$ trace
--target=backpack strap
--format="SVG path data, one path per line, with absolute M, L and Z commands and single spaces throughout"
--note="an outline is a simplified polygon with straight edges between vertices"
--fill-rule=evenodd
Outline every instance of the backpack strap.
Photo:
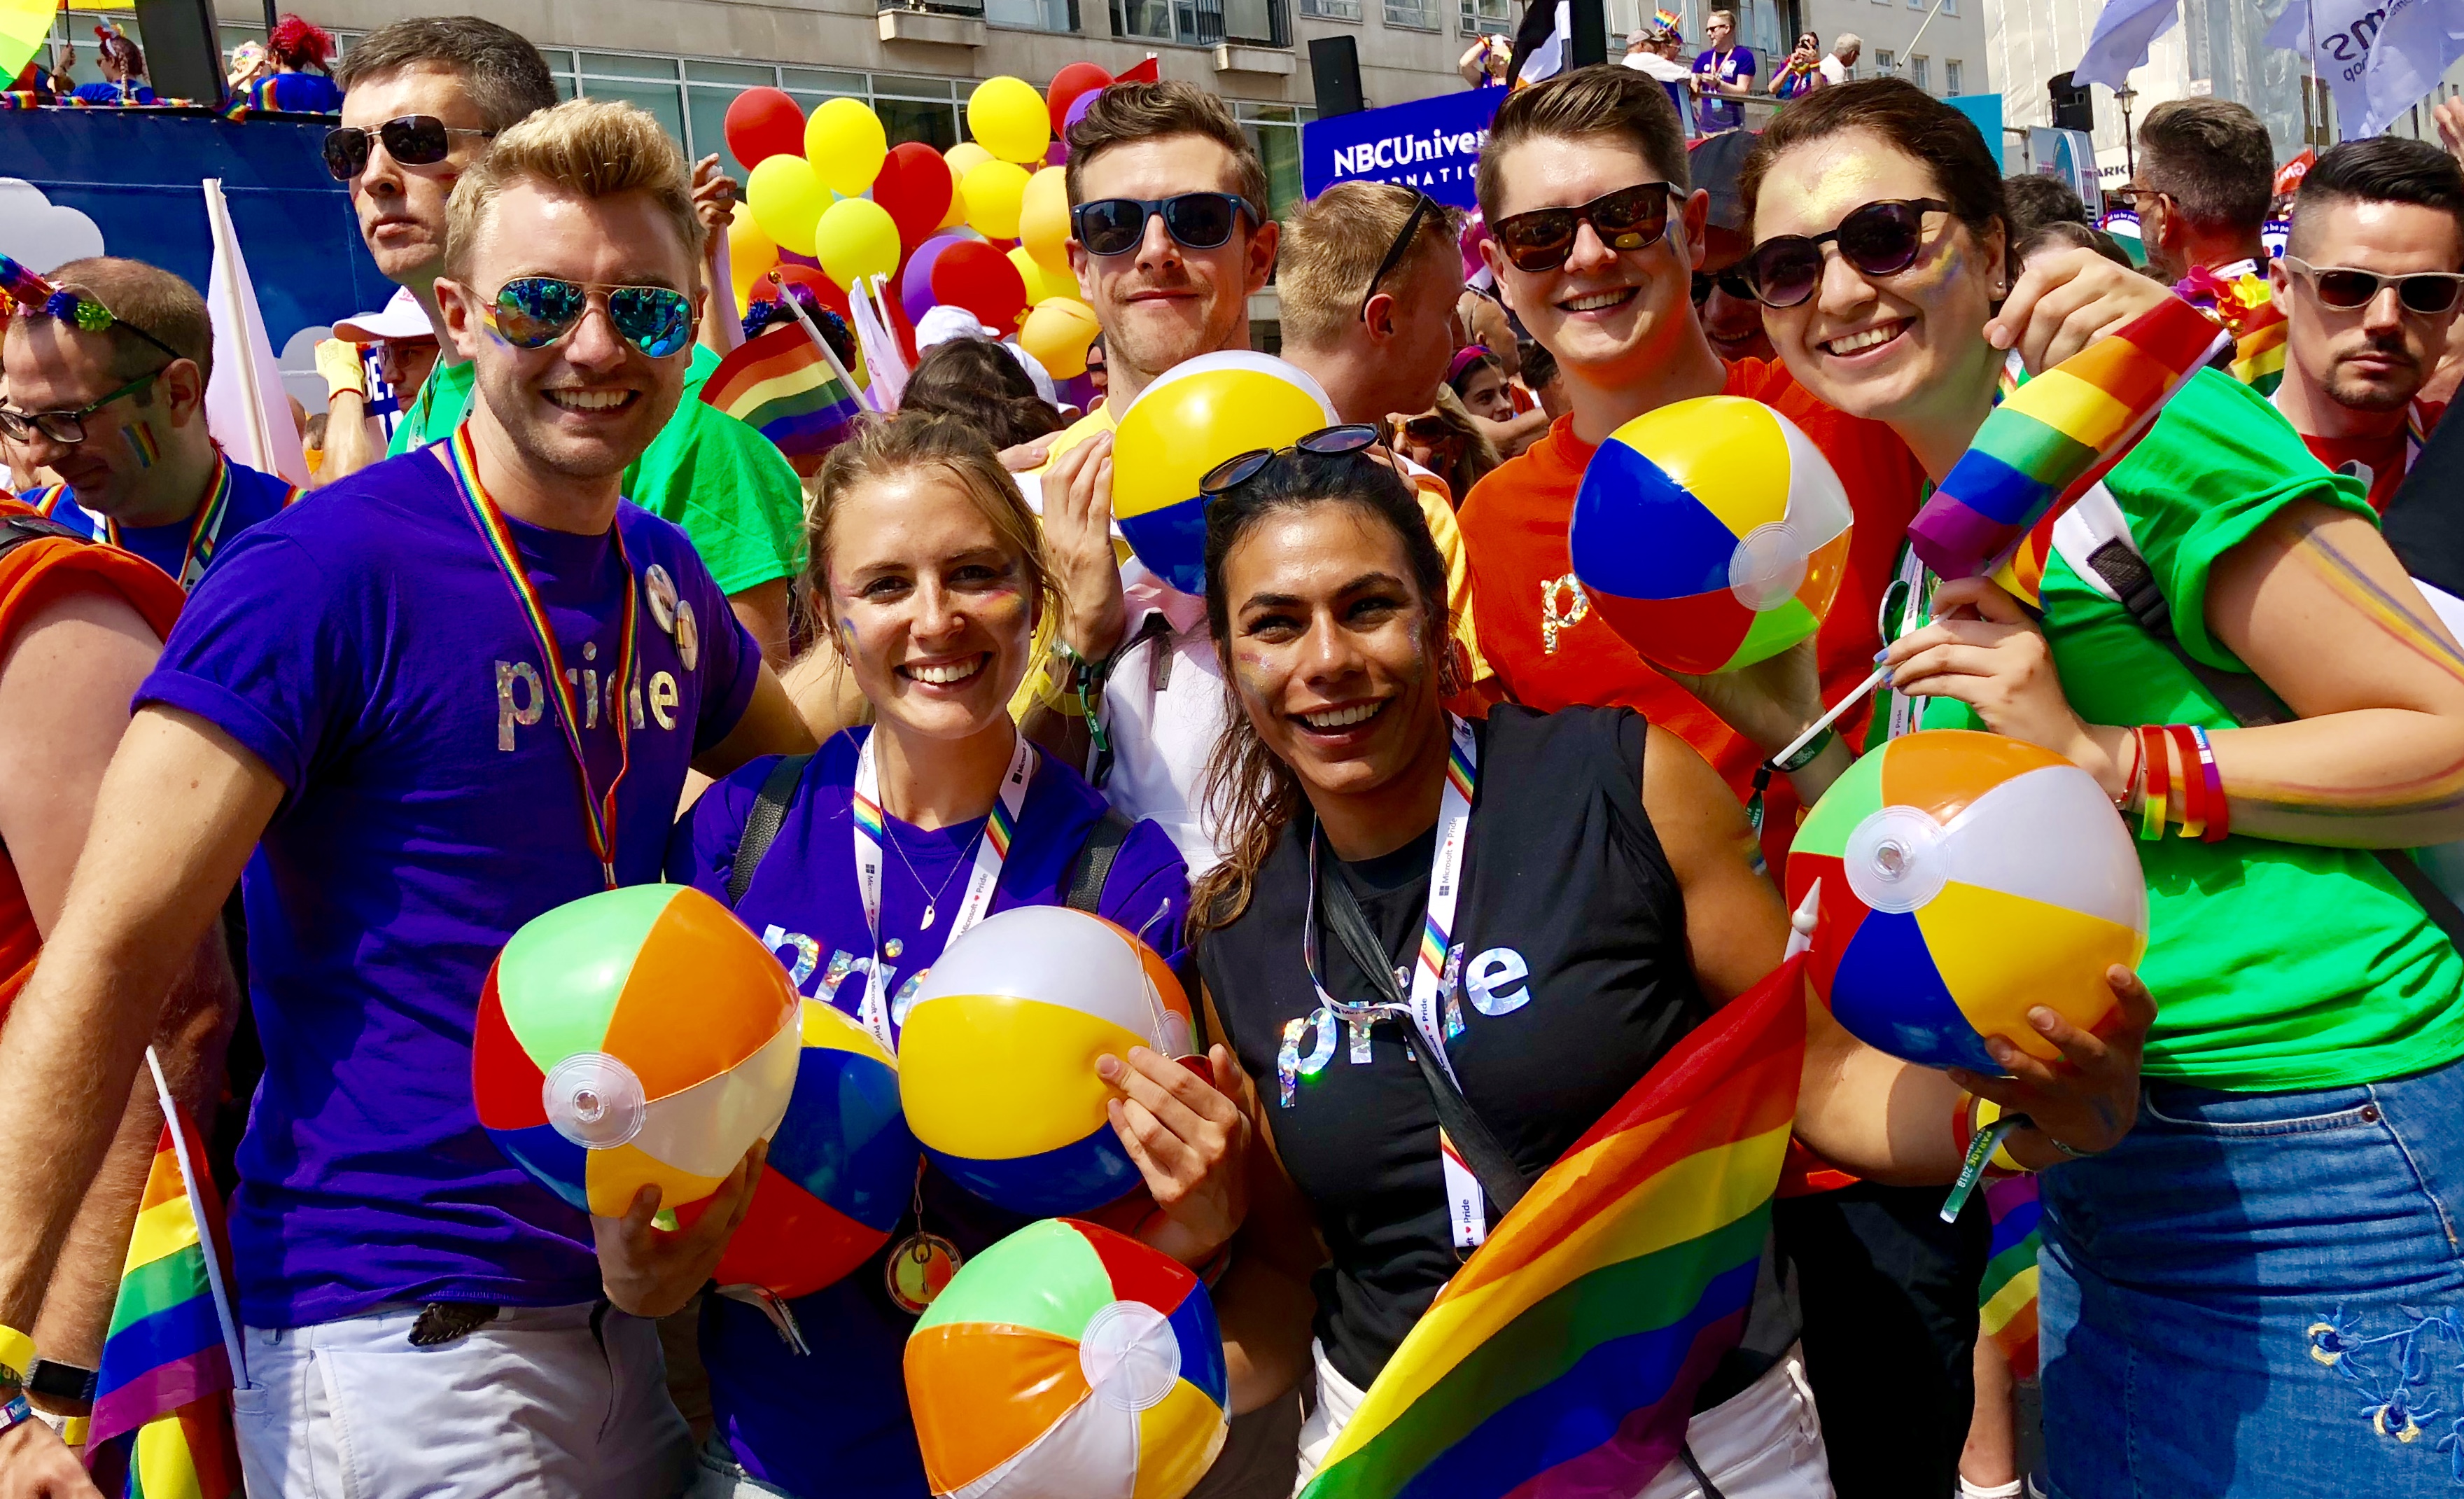
M 761 862 L 782 826 L 786 808 L 813 754 L 783 757 L 774 767 L 759 788 L 731 863 L 727 885 L 727 900 L 731 910 L 740 902 Z
M 83 544 L 92 544 L 92 539 L 44 516 L 33 514 L 12 514 L 0 518 L 0 560 L 19 547 L 37 540 L 51 539 L 65 540 Z
M 2110 494 L 2100 483 L 2055 525 L 2055 547 L 2075 571 L 2099 591 L 2123 605 L 2147 633 L 2169 650 L 2240 726 L 2262 726 L 2298 718 L 2254 673 L 2224 672 L 2189 654 L 2172 628 L 2168 608 L 2146 562 Z M 2379 849 L 2369 850 L 2458 949 L 2464 951 L 2464 913 L 2405 849 Z
M 1107 805 L 1070 865 L 1065 887 L 1064 905 L 1089 915 L 1098 914 L 1108 878 L 1120 851 L 1134 825 L 1118 810 Z

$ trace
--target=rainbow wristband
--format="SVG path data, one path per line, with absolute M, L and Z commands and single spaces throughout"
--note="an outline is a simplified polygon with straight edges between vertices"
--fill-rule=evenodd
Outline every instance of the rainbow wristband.
M 2158 726 L 2141 725 L 2135 731 L 2141 739 L 2145 768 L 2145 778 L 2140 839 L 2151 842 L 2161 839 L 2167 827 L 2171 773 L 2164 730 Z
M 2182 781 L 2181 835 L 2187 839 L 2202 838 L 2208 818 L 2211 816 L 2206 780 L 2194 769 L 2200 762 L 2197 748 L 2190 727 L 2179 724 L 2167 726 L 2166 733 L 2172 742 L 2184 770 Z
M 2188 732 L 2195 745 L 2198 772 L 2206 792 L 2207 815 L 2202 836 L 2203 841 L 2212 843 L 2221 841 L 2229 835 L 2230 813 L 2212 746 L 2206 730 L 2197 726 L 2189 726 Z
M 25 1395 L 21 1392 L 14 1395 L 5 1403 L 0 1403 L 0 1434 L 4 1434 L 22 1424 L 36 1419 L 36 1415 Z

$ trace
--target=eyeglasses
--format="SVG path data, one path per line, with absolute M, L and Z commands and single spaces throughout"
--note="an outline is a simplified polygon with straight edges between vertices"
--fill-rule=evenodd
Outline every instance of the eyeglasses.
M 2281 264 L 2307 278 L 2321 304 L 2337 311 L 2352 311 L 2365 308 L 2386 286 L 2394 286 L 2403 310 L 2419 315 L 2437 315 L 2452 311 L 2464 288 L 2464 274 L 2426 272 L 2391 276 L 2350 267 L 2316 267 L 2299 257 L 2288 254 L 2280 256 Z
M 1296 453 L 1328 456 L 1363 453 L 1379 443 L 1385 435 L 1382 424 L 1347 424 L 1321 429 L 1300 437 L 1292 445 L 1280 449 L 1256 449 L 1235 455 L 1210 470 L 1199 481 L 1200 496 L 1217 497 L 1253 479 L 1276 459 Z
M 1704 305 L 1715 286 L 1732 298 L 1741 300 L 1754 300 L 1754 293 L 1750 282 L 1740 267 L 1732 266 L 1716 273 L 1693 272 L 1691 281 L 1691 298 L 1696 307 Z
M 1759 242 L 1741 264 L 1760 301 L 1771 308 L 1791 308 L 1805 302 L 1820 284 L 1824 267 L 1823 243 L 1836 243 L 1842 258 L 1867 277 L 1897 276 L 1914 263 L 1922 247 L 1923 216 L 1928 212 L 1948 212 L 1948 205 L 1937 199 L 1880 200 L 1850 210 L 1834 230 L 1815 236 L 1784 235 Z
M 1424 217 L 1440 208 L 1426 192 L 1415 189 L 1415 203 L 1401 229 L 1389 246 L 1365 290 L 1355 316 L 1365 320 L 1367 306 L 1385 276 L 1391 273 L 1411 248 Z
M 661 287 L 586 285 L 554 277 L 533 276 L 509 281 L 480 313 L 488 325 L 508 342 L 521 349 L 539 349 L 562 340 L 581 322 L 595 297 L 605 297 L 609 321 L 619 335 L 645 355 L 656 360 L 671 357 L 687 347 L 694 331 L 690 299 L 684 292 Z
M 84 419 L 121 398 L 147 388 L 165 372 L 160 367 L 78 408 L 22 413 L 0 408 L 0 435 L 18 442 L 30 441 L 37 433 L 56 444 L 73 447 L 87 439 Z
M 1253 226 L 1265 222 L 1259 208 L 1241 195 L 1218 192 L 1189 192 L 1159 199 L 1111 198 L 1081 204 L 1070 211 L 1075 237 L 1092 254 L 1109 256 L 1129 253 L 1143 239 L 1149 218 L 1160 215 L 1171 237 L 1185 249 L 1206 251 L 1221 248 L 1232 238 L 1242 212 L 1246 212 Z
M 450 153 L 451 137 L 464 134 L 492 139 L 495 131 L 449 126 L 434 116 L 411 115 L 386 121 L 372 133 L 395 162 L 407 165 L 432 165 L 444 161 Z M 332 178 L 349 183 L 363 171 L 370 157 L 370 131 L 358 127 L 339 127 L 328 131 L 322 141 L 322 155 Z
M 1560 270 L 1572 254 L 1581 223 L 1589 223 L 1608 249 L 1620 252 L 1647 248 L 1662 239 L 1667 226 L 1670 187 L 1666 182 L 1646 183 L 1610 192 L 1578 207 L 1543 209 L 1502 218 L 1490 227 L 1503 254 L 1517 270 L 1534 274 Z

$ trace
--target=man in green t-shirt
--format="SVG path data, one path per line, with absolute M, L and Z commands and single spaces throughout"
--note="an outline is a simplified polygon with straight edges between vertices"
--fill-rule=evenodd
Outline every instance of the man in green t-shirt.
M 411 292 L 435 322 L 434 280 L 443 269 L 447 204 L 454 183 L 490 138 L 533 112 L 557 103 L 553 78 L 536 47 L 505 28 L 472 17 L 431 17 L 398 21 L 370 34 L 344 59 L 336 76 L 345 90 L 341 127 L 325 148 L 329 165 L 342 168 L 368 251 L 385 276 Z M 800 481 L 782 455 L 754 429 L 701 403 L 698 394 L 718 358 L 696 344 L 677 412 L 623 478 L 624 496 L 681 527 L 774 668 L 786 665 L 789 583 L 803 565 L 803 497 Z M 440 362 L 394 430 L 388 457 L 444 438 L 459 424 L 470 402 L 474 370 L 442 339 Z M 695 196 L 706 216 L 724 219 L 735 185 L 704 171 Z M 363 414 L 344 391 L 334 402 L 334 419 L 348 426 Z

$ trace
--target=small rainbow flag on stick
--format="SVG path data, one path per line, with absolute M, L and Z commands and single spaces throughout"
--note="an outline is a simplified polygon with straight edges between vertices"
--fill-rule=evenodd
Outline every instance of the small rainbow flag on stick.
M 244 1489 L 228 1398 L 243 1357 L 219 1270 L 229 1260 L 211 1178 L 202 1175 L 204 1142 L 171 1094 L 150 1047 L 146 1056 L 166 1119 L 141 1202 L 101 1359 L 85 1459 L 98 1488 L 120 1499 L 237 1499 Z
M 1674 30 L 1678 28 L 1682 19 L 1679 13 L 1664 7 L 1660 7 L 1655 10 L 1654 20 L 1656 26 L 1664 31 Z
M 821 345 L 800 323 L 779 323 L 727 354 L 703 385 L 702 399 L 707 404 L 756 428 L 801 469 L 844 439 L 862 408 L 851 388 L 843 381 Z
M 1673 1049 L 1536 1183 L 1443 1290 L 1379 1375 L 1306 1489 L 1302 1499 L 1396 1499 L 1404 1495 L 1474 1499 L 1637 1492 L 1677 1456 L 1699 1387 L 1743 1334 L 1797 1098 L 1805 1038 L 1804 957 L 1798 953 Z
M 1946 580 L 1990 575 L 2004 565 L 2038 523 L 2059 514 L 2112 469 L 2153 422 L 2165 402 L 2233 339 L 2189 302 L 2169 300 L 2021 386 L 1991 412 L 1973 442 L 1908 528 L 1914 552 L 1937 574 Z

